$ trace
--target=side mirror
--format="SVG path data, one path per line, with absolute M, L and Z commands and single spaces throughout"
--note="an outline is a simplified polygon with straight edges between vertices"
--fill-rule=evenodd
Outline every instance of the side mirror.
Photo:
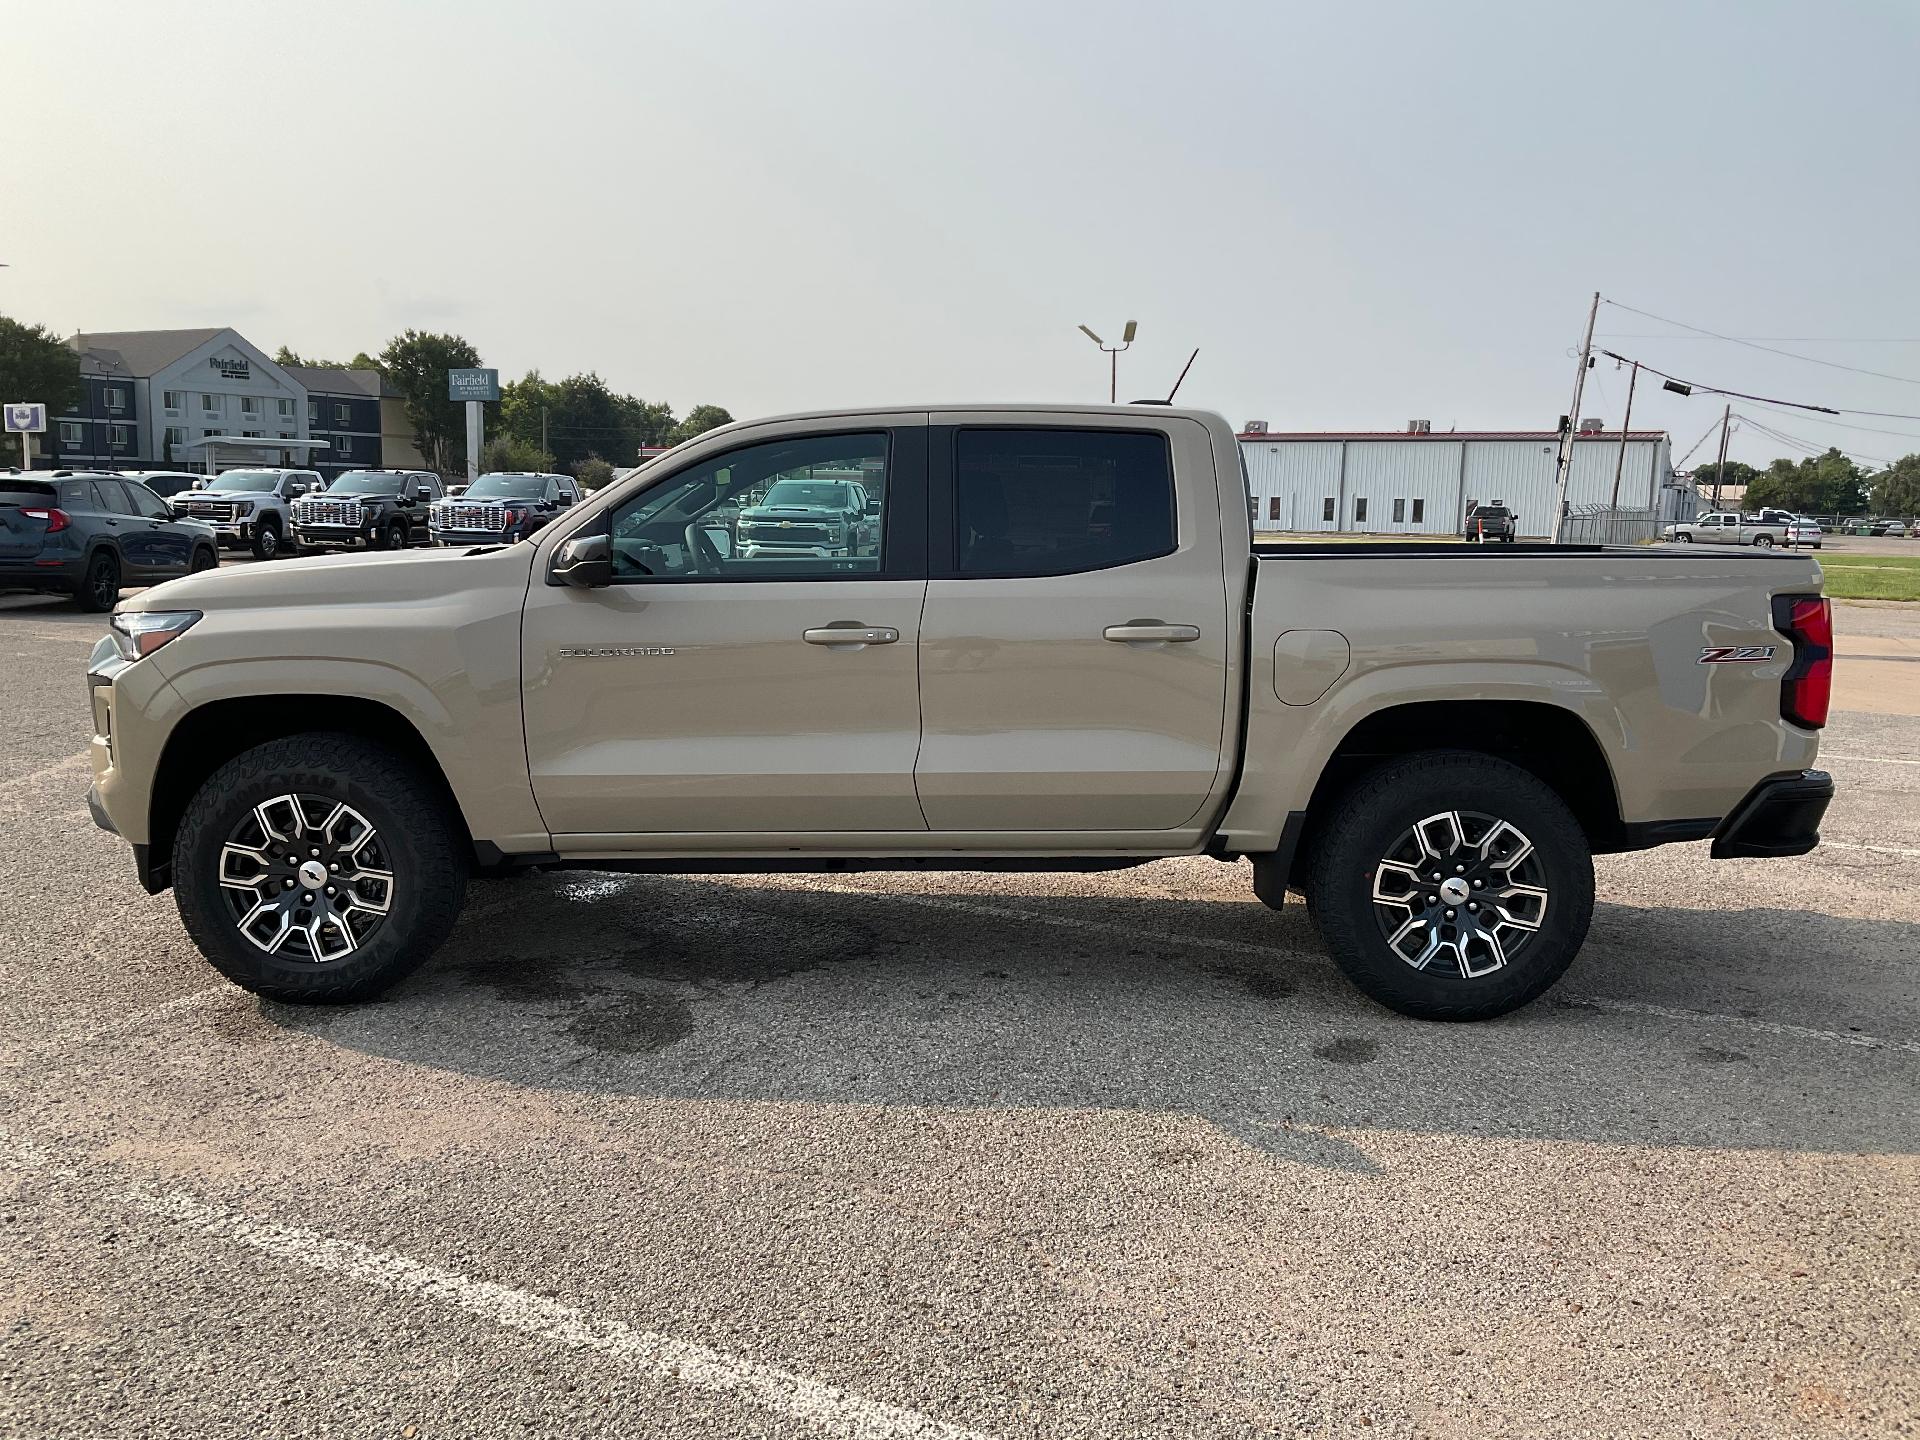
M 557 504 L 561 507 L 570 507 L 574 502 L 574 498 L 570 493 L 564 492 L 559 492 L 555 498 Z
M 416 493 L 416 497 L 421 500 L 432 500 L 432 488 L 424 485 L 417 488 Z
M 612 581 L 612 553 L 610 533 L 603 530 L 576 535 L 563 542 L 556 552 L 549 568 L 548 583 L 586 589 L 606 587 Z

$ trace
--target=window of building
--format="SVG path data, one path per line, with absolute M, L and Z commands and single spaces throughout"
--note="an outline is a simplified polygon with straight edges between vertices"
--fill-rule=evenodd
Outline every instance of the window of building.
M 165 409 L 167 414 L 178 414 L 184 405 L 184 393 L 179 391 L 168 390 L 163 393 L 163 400 Z
M 249 396 L 242 396 L 241 401 L 241 412 L 244 418 L 256 418 L 260 412 L 260 404 L 257 397 Z
M 280 431 L 276 437 L 285 440 L 290 440 L 296 438 L 292 432 Z
M 184 427 L 167 427 L 163 433 L 163 444 L 167 449 L 169 458 L 173 447 L 186 444 L 187 433 Z
M 307 416 L 310 427 L 319 425 L 321 416 L 321 403 L 317 400 L 309 399 L 307 403 Z
M 1281 517 L 1281 502 L 1278 496 L 1269 498 L 1268 517 L 1269 521 L 1278 521 Z
M 1355 497 L 1354 506 L 1354 520 L 1356 524 L 1364 523 L 1367 517 L 1368 501 L 1367 497 Z
M 889 437 L 884 431 L 775 440 L 728 451 L 667 477 L 616 509 L 611 520 L 615 582 L 859 577 L 880 574 L 884 566 L 885 490 Z M 721 515 L 738 512 L 731 525 Z
M 1394 498 L 1393 503 L 1392 518 L 1394 523 L 1404 523 L 1405 498 Z
M 1412 523 L 1417 524 L 1423 523 L 1424 511 L 1424 498 L 1415 498 L 1412 502 Z
M 1324 523 L 1333 523 L 1336 517 L 1335 512 L 1336 502 L 1335 497 L 1326 497 L 1323 501 L 1322 519 Z
M 349 405 L 345 403 L 336 403 L 334 407 L 335 425 L 339 427 L 344 427 L 350 423 L 351 414 Z
M 333 451 L 336 456 L 343 459 L 351 456 L 352 448 L 350 437 L 340 435 L 333 444 Z
M 105 388 L 105 397 L 107 409 L 112 413 L 122 413 L 126 407 L 126 392 L 123 388 L 116 386 L 110 386 Z
M 61 421 L 59 425 L 59 439 L 62 447 L 78 447 L 84 443 L 84 427 L 81 422 Z
M 201 407 L 204 414 L 217 415 L 223 413 L 223 397 L 212 394 L 203 394 L 201 398 Z
M 111 449 L 125 449 L 130 443 L 131 427 L 121 424 L 114 424 L 109 426 L 108 442 Z
M 277 412 L 280 417 L 291 418 L 294 413 L 294 401 L 290 398 L 281 397 L 277 401 Z
M 1171 553 L 1176 542 L 1170 449 L 1166 436 L 1153 430 L 961 429 L 955 442 L 954 521 L 957 571 L 964 576 L 1072 574 L 1123 565 Z
M 241 432 L 242 438 L 263 438 L 262 432 L 258 430 L 244 430 Z

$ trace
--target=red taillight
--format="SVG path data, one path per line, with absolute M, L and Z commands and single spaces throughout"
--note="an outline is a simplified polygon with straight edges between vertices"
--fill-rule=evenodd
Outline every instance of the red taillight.
M 25 516 L 46 520 L 46 533 L 57 533 L 70 527 L 70 518 L 66 512 L 60 509 L 51 507 L 22 507 L 19 513 Z
M 1794 661 L 1782 680 L 1781 711 L 1783 718 L 1807 728 L 1817 729 L 1825 726 L 1830 708 L 1833 650 L 1831 601 L 1821 596 L 1778 596 L 1774 597 L 1775 627 L 1794 641 Z

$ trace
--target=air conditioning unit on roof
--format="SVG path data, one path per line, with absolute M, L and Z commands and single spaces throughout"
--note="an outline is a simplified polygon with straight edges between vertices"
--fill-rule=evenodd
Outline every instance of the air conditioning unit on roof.
M 1431 421 L 1426 419 L 1415 419 L 1407 422 L 1407 433 L 1426 435 L 1431 433 Z
M 1267 434 L 1269 430 L 1269 423 L 1264 420 L 1250 420 L 1245 423 L 1242 433 L 1247 434 Z

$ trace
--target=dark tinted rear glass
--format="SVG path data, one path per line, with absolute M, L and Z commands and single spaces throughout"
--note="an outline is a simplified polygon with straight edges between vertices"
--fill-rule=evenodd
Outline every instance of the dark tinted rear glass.
M 51 483 L 33 481 L 4 476 L 0 476 L 0 502 L 21 503 L 31 505 L 44 502 L 56 494 L 55 488 Z
M 1170 451 L 1166 436 L 1157 432 L 1038 429 L 963 429 L 957 433 L 955 455 L 955 535 L 958 573 L 971 576 L 1065 574 L 1111 567 L 1170 553 L 1176 541 Z

